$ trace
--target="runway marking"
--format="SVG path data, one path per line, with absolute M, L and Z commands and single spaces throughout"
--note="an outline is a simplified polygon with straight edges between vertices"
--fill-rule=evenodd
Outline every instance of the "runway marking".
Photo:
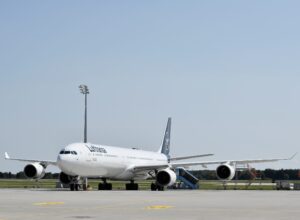
M 150 210 L 154 210 L 167 209 L 173 208 L 173 206 L 163 205 L 156 205 L 152 206 L 149 206 L 144 209 Z
M 33 203 L 33 205 L 39 206 L 43 206 L 58 205 L 62 205 L 65 203 L 63 202 L 41 202 L 39 203 Z

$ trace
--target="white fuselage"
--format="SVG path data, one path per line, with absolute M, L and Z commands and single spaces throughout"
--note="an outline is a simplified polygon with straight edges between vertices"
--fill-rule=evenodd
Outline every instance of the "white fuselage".
M 138 166 L 143 166 L 168 164 L 168 159 L 166 155 L 160 153 L 136 149 L 132 149 L 99 145 L 88 143 L 76 143 L 69 145 L 62 150 L 58 156 L 57 163 L 62 172 L 72 176 L 93 177 L 98 177 L 118 180 L 145 179 L 149 177 L 147 172 L 137 174 L 133 172 L 132 168 Z

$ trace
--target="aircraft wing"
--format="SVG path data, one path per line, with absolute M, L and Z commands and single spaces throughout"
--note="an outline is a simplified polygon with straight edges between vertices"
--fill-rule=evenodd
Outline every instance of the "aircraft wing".
M 204 167 L 208 166 L 206 165 L 223 164 L 227 163 L 230 164 L 244 164 L 257 163 L 276 162 L 276 161 L 289 160 L 293 159 L 295 157 L 297 153 L 294 154 L 294 155 L 288 158 L 284 158 L 268 159 L 259 159 L 241 160 L 228 160 L 212 161 L 186 162 L 184 162 L 170 163 L 171 167 L 175 168 L 178 167 L 187 167 L 192 166 L 201 165 Z
M 135 166 L 130 168 L 132 171 L 136 173 L 137 172 L 148 171 L 152 171 L 162 169 L 169 167 L 169 164 L 159 164 L 161 165 L 157 164 L 159 165 L 153 165 L 139 166 Z
M 5 152 L 5 159 L 8 160 L 12 160 L 24 162 L 34 163 L 37 162 L 47 167 L 48 165 L 52 165 L 57 166 L 57 162 L 55 161 L 39 160 L 32 160 L 26 159 L 12 158 L 9 156 L 7 152 Z
M 168 160 L 172 161 L 183 160 L 187 159 L 198 158 L 203 157 L 212 156 L 215 154 L 203 154 L 199 155 L 186 156 L 182 157 L 173 157 Z
M 150 171 L 162 169 L 169 167 L 172 163 L 170 164 L 162 164 L 154 165 L 138 166 L 130 167 L 129 169 L 133 171 L 133 172 L 137 172 Z M 194 158 L 204 157 L 208 156 L 212 156 L 214 154 L 204 154 L 200 155 L 195 155 L 191 156 L 177 157 L 170 158 L 170 161 L 182 160 Z

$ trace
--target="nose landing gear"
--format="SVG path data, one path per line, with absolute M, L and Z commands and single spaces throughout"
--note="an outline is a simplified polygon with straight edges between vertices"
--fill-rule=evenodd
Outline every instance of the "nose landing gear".
M 72 177 L 68 177 L 70 178 L 69 188 L 70 186 L 70 191 L 79 191 L 81 188 L 81 184 L 80 177 L 76 176 Z
M 70 191 L 79 191 L 79 190 L 81 187 L 81 185 L 77 183 L 71 183 L 70 186 Z

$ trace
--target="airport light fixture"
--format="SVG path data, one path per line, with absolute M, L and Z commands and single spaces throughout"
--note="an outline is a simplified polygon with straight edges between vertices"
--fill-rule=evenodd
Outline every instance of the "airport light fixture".
M 87 86 L 82 84 L 82 85 L 79 86 L 79 90 L 80 88 L 81 93 L 87 95 L 85 94 L 89 94 L 89 90 Z
M 85 107 L 84 122 L 84 143 L 87 143 L 87 94 L 89 94 L 89 90 L 87 86 L 82 84 L 82 85 L 79 86 L 80 91 L 83 95 L 84 93 L 85 99 Z

